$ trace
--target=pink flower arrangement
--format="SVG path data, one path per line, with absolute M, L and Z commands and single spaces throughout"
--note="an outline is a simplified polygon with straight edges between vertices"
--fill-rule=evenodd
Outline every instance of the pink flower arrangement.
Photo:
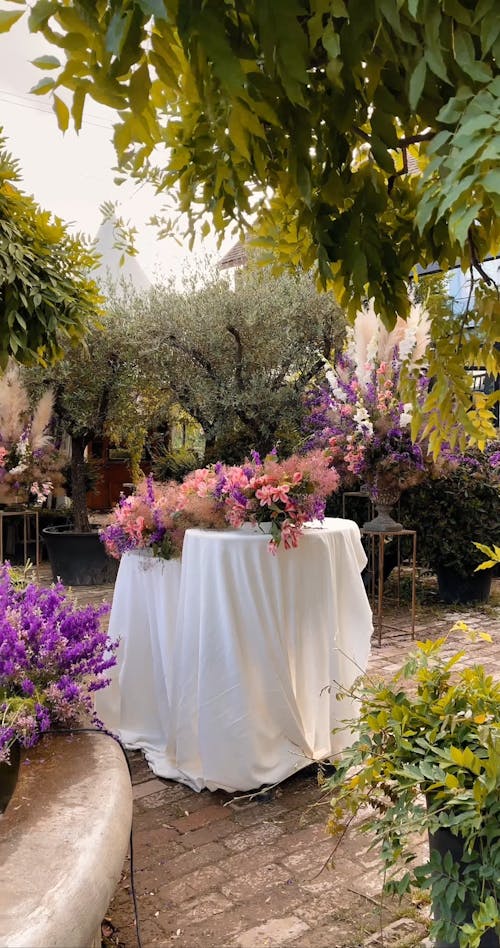
M 19 366 L 12 363 L 0 378 L 0 502 L 7 503 L 18 499 L 27 500 L 31 496 L 35 503 L 42 503 L 62 482 L 60 471 L 64 460 L 53 444 L 49 431 L 53 410 L 54 396 L 50 389 L 41 397 L 32 412 L 25 386 L 21 378 Z
M 181 555 L 185 529 L 196 526 L 209 529 L 240 528 L 246 521 L 256 524 L 271 523 L 270 549 L 273 553 L 282 541 L 285 549 L 296 547 L 306 521 L 323 519 L 327 497 L 339 487 L 339 476 L 324 451 L 317 450 L 303 456 L 294 455 L 280 462 L 273 453 L 262 460 L 256 452 L 242 466 L 229 466 L 219 463 L 190 473 L 180 485 L 172 482 L 158 486 L 150 476 L 132 497 L 123 497 L 114 512 L 110 523 L 100 534 L 109 554 L 118 558 L 127 550 L 150 547 L 156 555 L 168 558 Z

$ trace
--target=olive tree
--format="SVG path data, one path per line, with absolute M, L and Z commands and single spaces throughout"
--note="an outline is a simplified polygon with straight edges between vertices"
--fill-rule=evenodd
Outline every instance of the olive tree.
M 142 351 L 143 366 L 153 359 L 151 371 L 169 387 L 176 401 L 202 426 L 206 441 L 206 460 L 239 461 L 252 449 L 267 451 L 277 444 L 285 451 L 292 450 L 300 440 L 304 389 L 344 337 L 345 317 L 330 293 L 319 293 L 309 275 L 299 271 L 274 277 L 269 271 L 251 270 L 239 275 L 234 291 L 225 279 L 214 273 L 200 290 L 187 285 L 180 293 L 170 286 L 157 285 L 147 297 L 137 297 L 132 305 L 136 313 L 141 313 L 143 338 L 148 337 L 151 344 Z M 130 302 L 122 301 L 122 306 L 130 306 Z

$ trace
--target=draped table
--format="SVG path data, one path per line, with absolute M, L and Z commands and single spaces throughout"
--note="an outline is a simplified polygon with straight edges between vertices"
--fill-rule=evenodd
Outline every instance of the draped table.
M 152 770 L 159 776 L 184 782 L 194 789 L 244 791 L 280 781 L 316 760 L 326 759 L 350 742 L 350 734 L 331 731 L 356 711 L 351 698 L 336 699 L 339 686 L 346 689 L 367 666 L 372 628 L 372 615 L 360 573 L 367 561 L 357 525 L 350 520 L 328 519 L 320 526 L 306 528 L 296 550 L 268 552 L 269 537 L 252 530 L 207 531 L 193 528 L 186 533 L 181 561 L 164 561 L 136 553 L 125 554 L 120 563 L 110 619 L 110 636 L 121 641 L 110 687 L 96 696 L 96 712 L 129 748 L 142 748 Z

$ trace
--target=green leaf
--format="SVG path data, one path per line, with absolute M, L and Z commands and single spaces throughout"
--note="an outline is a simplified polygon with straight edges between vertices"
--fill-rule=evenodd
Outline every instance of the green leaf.
M 334 30 L 333 22 L 330 19 L 326 28 L 323 32 L 321 37 L 323 46 L 328 53 L 331 59 L 336 59 L 340 53 L 340 34 Z
M 331 6 L 333 17 L 339 17 L 348 18 L 348 11 L 346 6 L 344 0 L 332 0 Z
M 0 10 L 0 33 L 8 32 L 15 22 L 17 22 L 23 15 L 24 11 L 15 11 L 11 12 L 3 10 Z
M 435 0 L 430 0 L 426 6 L 425 35 L 426 41 L 425 50 L 425 56 L 430 69 L 436 75 L 445 81 L 449 81 L 446 68 L 441 49 L 440 27 L 442 22 L 441 11 L 441 6 L 435 3 Z
M 53 106 L 57 119 L 59 128 L 64 132 L 68 129 L 70 113 L 66 104 L 61 98 L 54 94 L 53 99 Z
M 133 112 L 138 115 L 142 114 L 148 103 L 151 84 L 147 62 L 143 62 L 143 64 L 132 74 L 129 85 L 129 94 L 130 104 Z
M 310 172 L 306 164 L 299 160 L 297 165 L 296 176 L 298 188 L 307 206 L 311 207 L 311 201 L 312 193 Z
M 495 168 L 488 172 L 483 176 L 481 176 L 480 183 L 484 190 L 496 195 L 500 194 L 500 168 Z
M 79 86 L 74 93 L 71 111 L 76 131 L 80 131 L 82 124 L 82 120 L 84 105 L 87 93 L 85 89 Z
M 397 143 L 397 137 L 396 130 L 391 117 L 385 110 L 376 107 L 373 112 L 371 118 L 371 124 L 372 130 L 376 136 L 382 140 L 387 147 L 396 147 Z
M 120 10 L 116 10 L 111 19 L 108 28 L 105 39 L 105 49 L 116 56 L 120 55 L 127 37 L 133 14 L 133 10 L 129 10 L 125 15 Z
M 491 71 L 485 63 L 476 60 L 475 48 L 471 35 L 464 29 L 460 27 L 455 30 L 454 39 L 454 48 L 456 61 L 462 70 L 473 79 L 480 82 L 483 81 L 487 82 L 491 77 Z
M 485 56 L 496 41 L 500 34 L 500 18 L 498 10 L 492 9 L 490 13 L 485 15 L 481 22 L 481 31 L 480 29 L 481 44 L 483 56 Z
M 37 95 L 42 95 L 46 93 L 50 90 L 55 87 L 55 80 L 48 77 L 43 77 L 30 91 L 31 93 Z
M 411 76 L 409 84 L 409 102 L 412 110 L 416 110 L 424 88 L 427 68 L 427 64 L 425 59 L 423 56 L 419 61 Z
M 51 15 L 57 12 L 58 4 L 55 0 L 37 0 L 31 11 L 28 21 L 28 25 L 31 32 L 36 32 L 46 24 Z
M 35 59 L 31 61 L 32 64 L 40 69 L 46 70 L 50 70 L 61 67 L 61 62 L 57 57 L 48 55 L 44 55 Z
M 374 158 L 378 165 L 385 171 L 390 174 L 393 174 L 395 170 L 394 162 L 385 144 L 377 136 L 373 135 L 371 137 L 371 150 Z
M 163 0 L 138 0 L 138 4 L 143 13 L 149 16 L 153 16 L 158 20 L 166 20 L 167 18 L 165 7 Z
M 197 22 L 201 44 L 213 65 L 213 71 L 220 81 L 224 89 L 234 94 L 244 86 L 244 74 L 239 60 L 234 53 L 226 35 L 222 18 L 213 11 L 206 7 L 198 17 Z
M 228 124 L 229 137 L 240 154 L 250 161 L 250 155 L 248 138 L 248 134 L 241 121 L 241 108 L 234 106 L 230 114 Z

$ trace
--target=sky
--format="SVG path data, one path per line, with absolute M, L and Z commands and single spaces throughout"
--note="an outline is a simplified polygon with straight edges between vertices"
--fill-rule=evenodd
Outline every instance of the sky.
M 30 95 L 29 90 L 45 73 L 31 65 L 31 60 L 47 52 L 55 53 L 40 36 L 30 34 L 23 18 L 6 34 L 0 34 L 0 124 L 7 139 L 7 148 L 20 163 L 22 175 L 21 189 L 33 195 L 41 207 L 59 216 L 74 229 L 95 237 L 101 221 L 100 206 L 107 201 L 118 201 L 121 216 L 137 228 L 138 261 L 150 279 L 162 274 L 179 276 L 182 270 L 193 258 L 186 245 L 179 247 L 174 238 L 158 239 L 154 229 L 146 224 L 150 216 L 160 211 L 161 199 L 153 194 L 152 189 L 129 182 L 119 187 L 113 183 L 115 156 L 111 141 L 114 112 L 90 100 L 86 103 L 82 131 L 77 135 L 70 128 L 64 135 L 59 129 L 48 97 Z M 197 242 L 193 254 L 223 255 L 234 243 L 234 237 L 227 236 L 219 252 L 215 238 Z

